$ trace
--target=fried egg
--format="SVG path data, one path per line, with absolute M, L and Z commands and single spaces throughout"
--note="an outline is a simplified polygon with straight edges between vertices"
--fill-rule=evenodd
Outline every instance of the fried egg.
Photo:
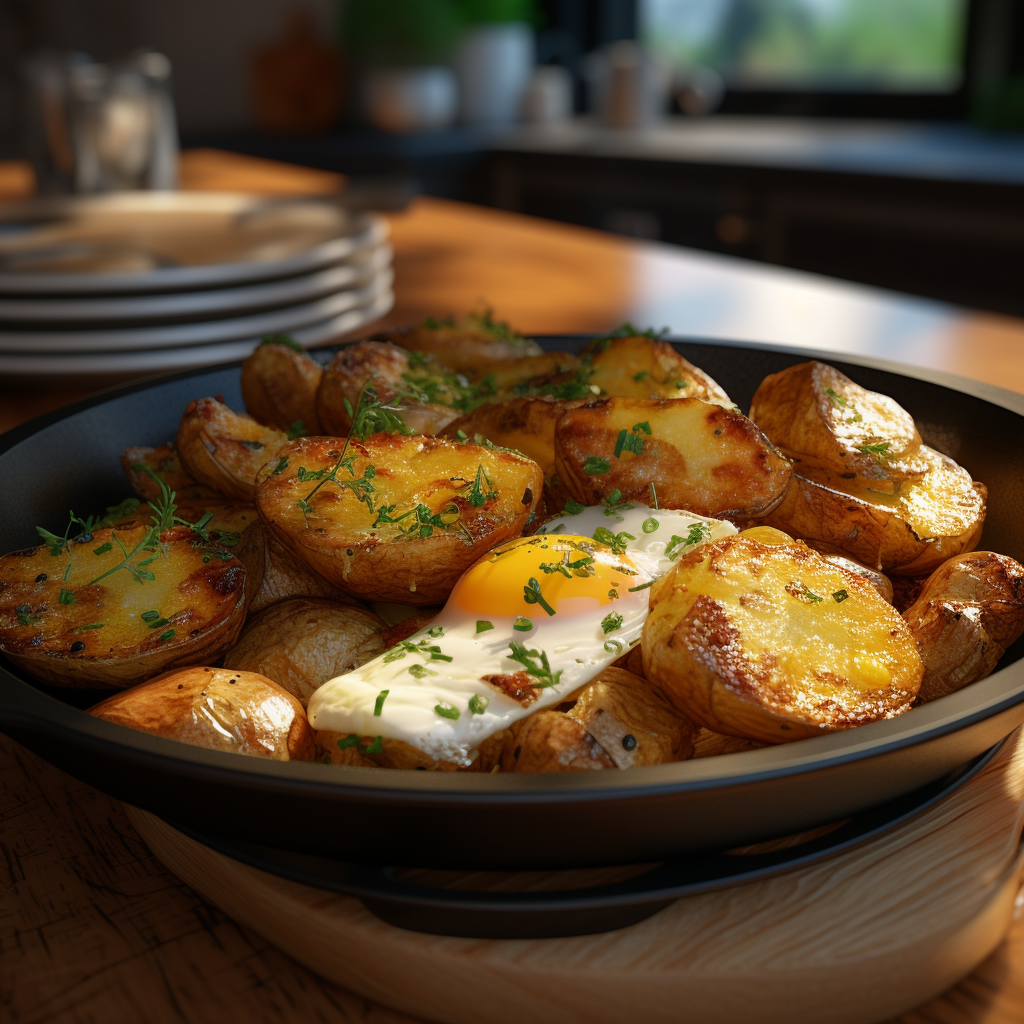
M 656 510 L 637 503 L 576 509 L 545 524 L 533 535 L 499 545 L 466 570 L 440 613 L 414 635 L 368 663 L 319 687 L 309 702 L 308 715 L 313 728 L 351 735 L 404 741 L 436 759 L 468 766 L 483 741 L 534 711 L 562 702 L 638 643 L 648 611 L 650 585 L 681 556 L 698 545 L 737 532 L 731 524 L 677 510 Z

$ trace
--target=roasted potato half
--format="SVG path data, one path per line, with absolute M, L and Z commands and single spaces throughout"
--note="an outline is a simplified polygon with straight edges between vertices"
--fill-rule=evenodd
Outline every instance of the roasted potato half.
M 377 337 L 411 351 L 436 356 L 454 370 L 466 372 L 487 367 L 494 362 L 538 355 L 541 350 L 536 343 L 521 336 L 506 323 L 494 320 L 490 310 L 471 314 L 459 320 L 451 317 L 440 319 L 429 318 L 419 325 L 403 328 Z
M 278 450 L 289 442 L 287 434 L 274 428 L 262 426 L 248 416 L 237 414 L 213 397 L 190 402 L 182 416 L 176 442 L 176 447 L 183 467 L 193 478 L 222 495 L 248 503 L 253 503 L 255 475 L 258 469 L 277 454 Z
M 281 458 L 260 471 L 257 487 L 257 509 L 274 536 L 317 572 L 349 593 L 368 599 L 416 605 L 443 603 L 462 572 L 495 544 L 518 536 L 540 500 L 542 477 L 537 464 L 512 452 L 430 438 L 377 434 L 364 441 L 350 441 L 343 464 L 344 442 L 325 438 L 300 438 L 281 450 Z
M 729 408 L 735 407 L 726 393 L 714 380 L 683 357 L 668 343 L 655 340 L 645 335 L 599 339 L 591 344 L 584 356 L 590 370 L 589 382 L 599 388 L 603 396 L 637 399 L 666 399 L 695 398 Z
M 298 347 L 279 342 L 263 342 L 243 362 L 241 372 L 241 388 L 244 404 L 249 414 L 260 423 L 294 434 L 315 435 L 322 433 L 315 405 L 316 395 L 323 371 L 321 365 Z
M 736 411 L 695 399 L 640 400 L 615 398 L 600 400 L 566 412 L 555 426 L 555 460 L 559 478 L 572 498 L 586 505 L 597 504 L 617 490 L 624 499 L 646 500 L 653 481 L 661 507 L 683 509 L 705 516 L 759 517 L 767 513 L 784 497 L 791 474 L 790 463 L 777 452 L 752 422 Z
M 1008 556 L 984 551 L 957 555 L 943 563 L 926 581 L 916 601 L 904 613 L 924 664 L 924 673 L 918 702 L 927 702 L 955 691 L 989 674 L 1010 645 L 1024 632 L 1024 567 Z
M 567 352 L 556 351 L 520 357 L 490 364 L 472 374 L 470 379 L 479 385 L 486 379 L 493 384 L 495 394 L 504 398 L 528 396 L 538 393 L 547 394 L 565 389 L 559 386 L 574 379 L 581 364 L 576 356 Z M 587 397 L 598 394 L 587 386 Z
M 84 534 L 64 546 L 42 546 L 0 557 L 0 649 L 16 666 L 43 682 L 72 687 L 128 687 L 169 668 L 215 660 L 234 643 L 245 619 L 247 600 L 246 572 L 241 562 L 219 546 L 205 544 L 187 527 L 174 527 L 159 534 L 159 546 L 142 547 L 150 531 L 145 523 L 122 529 L 107 528 Z
M 131 447 L 125 450 L 121 457 L 122 465 L 134 492 L 146 501 L 158 500 L 161 496 L 160 487 L 153 475 L 159 478 L 176 495 L 179 502 L 217 501 L 223 497 L 220 492 L 199 483 L 186 473 L 182 467 L 174 443 L 169 443 L 156 447 Z
M 857 494 L 804 476 L 799 465 L 795 469 L 792 482 L 781 502 L 766 517 L 764 521 L 794 536 L 830 545 L 873 569 L 905 575 L 926 575 L 951 556 L 973 548 L 980 539 L 986 508 L 987 490 L 951 459 L 923 445 L 916 451 L 929 462 L 929 470 L 917 482 L 905 484 L 895 495 L 861 488 Z
M 315 760 L 317 755 L 313 731 L 299 702 L 273 681 L 257 673 L 210 667 L 190 667 L 168 672 L 107 699 L 90 709 L 89 714 L 118 725 L 196 746 L 278 760 Z
M 261 674 L 272 680 L 293 695 L 305 708 L 312 693 L 326 681 L 350 671 L 386 650 L 383 636 L 387 624 L 378 616 L 369 610 L 353 604 L 343 605 L 321 599 L 295 598 L 276 603 L 248 620 L 236 644 L 224 655 L 223 666 Z
M 338 352 L 324 371 L 317 394 L 316 405 L 318 418 L 327 434 L 346 436 L 353 422 L 349 410 L 356 410 L 364 386 L 370 385 L 380 400 L 397 409 L 405 425 L 413 432 L 419 434 L 436 434 L 461 413 L 480 389 L 432 357 L 417 355 L 385 342 L 365 341 L 347 346 Z M 488 384 L 486 391 L 493 394 L 493 388 Z
M 316 572 L 305 562 L 298 558 L 269 531 L 265 531 L 265 566 L 261 586 L 254 596 L 250 605 L 250 614 L 254 614 L 280 601 L 299 597 L 320 598 L 336 602 L 352 603 L 351 595 Z
M 681 712 L 712 731 L 767 743 L 789 741 L 895 716 L 907 710 L 918 691 L 924 670 L 913 637 L 905 622 L 864 577 L 831 564 L 801 542 L 785 545 L 766 544 L 740 534 L 701 546 L 686 556 L 652 588 L 650 612 L 642 637 L 643 661 L 648 677 Z

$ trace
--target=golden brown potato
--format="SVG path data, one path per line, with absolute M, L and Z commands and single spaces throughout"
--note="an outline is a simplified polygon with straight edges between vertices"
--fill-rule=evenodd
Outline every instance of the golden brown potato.
M 670 706 L 648 681 L 620 668 L 609 667 L 577 694 L 574 706 L 565 713 L 584 726 L 618 768 L 623 769 L 635 766 L 667 763 L 687 759 L 693 753 L 693 739 L 697 729 L 694 723 Z
M 542 478 L 537 464 L 515 453 L 430 438 L 377 434 L 364 441 L 352 441 L 347 451 L 352 460 L 348 468 L 340 467 L 344 444 L 327 438 L 298 439 L 281 450 L 281 462 L 266 466 L 259 476 L 256 507 L 273 534 L 318 573 L 350 593 L 367 599 L 419 605 L 442 603 L 463 571 L 494 545 L 517 536 L 540 500 Z
M 316 405 L 319 421 L 329 434 L 345 436 L 353 423 L 346 402 L 354 411 L 358 406 L 361 392 L 366 385 L 372 386 L 378 398 L 390 407 L 398 409 L 403 423 L 415 434 L 435 434 L 457 417 L 478 390 L 432 357 L 413 355 L 392 344 L 365 340 L 342 348 L 324 371 L 317 393 Z
M 990 552 L 972 552 L 956 556 L 943 563 L 928 579 L 915 603 L 903 613 L 916 642 L 925 667 L 918 702 L 927 702 L 955 691 L 989 674 L 1010 645 L 1024 632 L 1024 568 L 1010 557 Z
M 185 503 L 195 501 L 218 500 L 221 496 L 218 491 L 198 483 L 183 470 L 173 442 L 155 448 L 145 447 L 132 447 L 125 450 L 121 457 L 122 465 L 133 490 L 145 501 L 154 501 L 161 497 L 159 485 L 150 473 L 158 477 L 176 494 L 178 502 Z
M 749 750 L 759 749 L 767 745 L 738 737 L 720 734 L 704 728 L 700 728 L 694 738 L 694 748 L 693 759 L 743 752 Z
M 264 572 L 261 586 L 254 596 L 249 608 L 250 614 L 255 614 L 280 601 L 297 597 L 320 598 L 339 603 L 353 603 L 351 595 L 316 572 L 305 562 L 298 558 L 265 528 Z
M 404 328 L 376 337 L 415 352 L 436 356 L 453 369 L 463 372 L 479 369 L 500 360 L 509 360 L 537 355 L 541 350 L 536 343 L 520 336 L 504 322 L 494 320 L 490 309 L 463 317 L 458 321 L 451 317 L 440 319 L 429 318 L 419 325 Z
M 125 727 L 200 747 L 279 760 L 316 760 L 316 750 L 313 731 L 299 702 L 274 682 L 256 673 L 198 666 L 171 671 L 109 698 L 89 710 L 91 715 Z
M 502 772 L 555 773 L 616 768 L 616 763 L 582 724 L 562 711 L 541 710 L 515 723 L 506 733 L 496 762 Z
M 791 465 L 774 449 L 753 423 L 735 411 L 694 399 L 645 401 L 619 398 L 601 400 L 564 413 L 555 427 L 555 455 L 558 475 L 572 498 L 586 505 L 597 504 L 617 490 L 625 500 L 649 500 L 649 483 L 655 482 L 659 501 L 662 508 L 684 509 L 704 516 L 763 516 L 781 500 L 791 476 Z
M 237 642 L 224 656 L 224 667 L 241 669 L 266 676 L 292 694 L 305 708 L 312 693 L 325 682 L 350 671 L 386 650 L 383 636 L 387 624 L 373 612 L 353 604 L 343 605 L 321 599 L 295 598 L 278 602 L 248 620 Z
M 681 712 L 712 731 L 773 744 L 895 716 L 908 709 L 918 690 L 924 669 L 907 625 L 864 577 L 833 565 L 802 543 L 771 545 L 738 535 L 701 546 L 686 556 L 651 589 L 651 610 L 641 639 L 647 676 Z
M 800 457 L 800 473 L 822 482 L 829 483 L 810 469 L 814 466 L 891 491 L 891 480 L 918 478 L 929 468 L 916 454 L 922 441 L 912 418 L 893 398 L 866 390 L 829 365 L 815 361 L 803 363 L 765 378 L 751 401 L 750 417 L 784 453 Z
M 492 382 L 496 395 L 505 398 L 545 394 L 567 390 L 559 386 L 575 379 L 577 371 L 581 365 L 577 357 L 569 352 L 553 351 L 489 364 L 471 375 L 471 380 L 479 384 L 487 377 Z M 585 389 L 588 398 L 599 394 L 587 385 Z
M 321 365 L 299 348 L 276 342 L 264 342 L 243 362 L 241 372 L 241 388 L 244 404 L 249 414 L 260 423 L 294 434 L 317 435 L 322 433 L 315 406 L 316 395 L 323 370 Z
M 765 518 L 765 522 L 794 536 L 828 544 L 871 568 L 903 575 L 926 575 L 948 558 L 977 546 L 985 517 L 987 492 L 983 484 L 972 481 L 969 474 L 947 457 L 922 445 L 918 451 L 930 461 L 930 470 L 916 483 L 903 487 L 897 496 L 869 493 L 864 488 L 859 496 L 805 477 L 798 467 L 781 502 Z
M 125 529 L 106 528 L 82 535 L 66 544 L 38 547 L 0 557 L 0 650 L 19 668 L 44 682 L 73 687 L 128 687 L 169 668 L 214 660 L 233 644 L 243 624 L 248 600 L 245 567 L 222 547 L 202 543 L 188 527 L 172 527 L 159 534 L 159 547 L 142 547 L 149 535 L 149 525 L 136 523 Z
M 556 423 L 567 410 L 577 408 L 586 403 L 579 401 L 558 401 L 545 398 L 513 398 L 482 405 L 472 412 L 455 420 L 444 429 L 441 436 L 456 438 L 460 432 L 470 438 L 479 435 L 498 445 L 519 451 L 531 458 L 540 466 L 546 480 L 555 473 L 554 437 Z
M 599 388 L 603 396 L 635 399 L 671 399 L 694 398 L 729 408 L 735 407 L 725 392 L 714 380 L 683 357 L 670 344 L 639 335 L 600 339 L 592 343 L 584 357 L 590 368 L 589 382 Z
M 273 428 L 262 426 L 249 417 L 235 413 L 216 399 L 206 398 L 191 402 L 183 414 L 177 437 L 176 446 L 182 465 L 193 478 L 224 496 L 251 503 L 253 499 L 256 472 L 269 460 L 277 457 L 278 450 L 288 443 L 288 435 Z

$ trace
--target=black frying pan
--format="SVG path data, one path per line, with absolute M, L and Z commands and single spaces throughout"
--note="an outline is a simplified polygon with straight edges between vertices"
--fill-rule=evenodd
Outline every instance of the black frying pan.
M 352 862 L 474 868 L 543 868 L 661 860 L 681 853 L 731 847 L 798 831 L 857 813 L 933 782 L 986 750 L 1024 721 L 1024 643 L 1014 646 L 991 677 L 899 718 L 773 748 L 657 767 L 560 775 L 483 775 L 337 768 L 321 764 L 281 763 L 200 749 L 125 729 L 80 713 L 102 694 L 44 688 L 0 666 L 0 728 L 57 766 L 119 798 L 200 831 L 283 849 L 336 856 Z M 181 411 L 192 398 L 222 393 L 230 406 L 241 409 L 238 364 L 121 388 L 39 419 L 0 438 L 0 551 L 34 544 L 36 524 L 63 529 L 69 507 L 80 513 L 102 508 L 128 493 L 118 458 L 127 445 L 156 445 L 174 437 Z M 765 346 L 679 341 L 679 350 L 718 380 L 744 409 L 763 376 L 811 357 L 827 358 L 863 386 L 892 395 L 912 413 L 925 440 L 963 464 L 989 488 L 989 510 L 982 545 L 1024 561 L 1024 396 L 950 376 L 867 361 L 835 362 L 827 354 Z M 546 348 L 571 348 L 579 338 L 543 338 Z

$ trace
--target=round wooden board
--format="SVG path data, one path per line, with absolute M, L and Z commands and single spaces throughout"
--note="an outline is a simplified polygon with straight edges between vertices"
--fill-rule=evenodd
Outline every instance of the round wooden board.
M 573 938 L 503 941 L 430 936 L 389 926 L 370 914 L 357 900 L 296 884 L 240 864 L 189 839 L 149 813 L 129 807 L 130 818 L 154 853 L 189 886 L 315 972 L 371 999 L 421 1017 L 456 1024 L 543 1022 L 601 1024 L 639 1018 L 650 1024 L 688 1020 L 719 1024 L 730 1022 L 876 1022 L 904 1012 L 956 983 L 995 949 L 1009 926 L 1021 878 L 1020 836 L 1024 814 L 1024 740 L 1018 732 L 982 772 L 947 799 L 897 831 L 816 866 L 765 881 L 682 899 L 647 921 L 619 931 Z

